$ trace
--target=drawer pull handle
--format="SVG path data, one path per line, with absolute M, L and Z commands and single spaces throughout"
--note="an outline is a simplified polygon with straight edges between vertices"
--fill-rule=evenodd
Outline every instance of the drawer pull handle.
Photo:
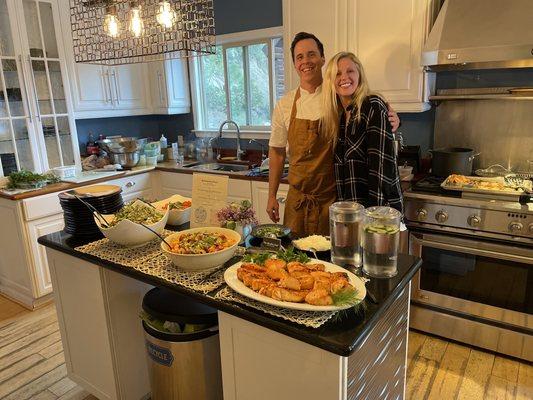
M 125 186 L 126 188 L 130 188 L 134 186 L 135 186 L 136 183 L 132 181 L 130 181 L 126 183 Z
M 279 203 L 285 203 L 286 199 L 285 197 L 278 197 L 277 200 Z

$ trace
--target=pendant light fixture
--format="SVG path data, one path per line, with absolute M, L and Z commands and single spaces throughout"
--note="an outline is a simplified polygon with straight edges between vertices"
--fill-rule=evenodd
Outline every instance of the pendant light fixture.
M 136 1 L 131 3 L 129 25 L 129 29 L 132 35 L 137 38 L 142 36 L 144 29 L 144 24 L 141 15 L 141 8 Z
M 104 30 L 107 35 L 113 38 L 118 37 L 119 31 L 119 23 L 116 12 L 116 7 L 113 5 L 109 5 L 106 9 L 106 13 L 104 19 Z
M 114 65 L 135 63 L 215 53 L 215 38 L 213 0 L 70 0 L 70 17 L 73 40 L 74 57 L 76 62 Z
M 157 22 L 165 29 L 170 29 L 174 25 L 176 17 L 176 13 L 172 9 L 170 4 L 168 1 L 164 1 L 159 4 L 159 9 L 156 15 Z

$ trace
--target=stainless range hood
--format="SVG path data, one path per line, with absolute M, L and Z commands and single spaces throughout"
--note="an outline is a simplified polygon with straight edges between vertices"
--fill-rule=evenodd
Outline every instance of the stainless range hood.
M 423 50 L 421 64 L 434 71 L 462 69 L 511 68 L 533 67 L 533 0 L 446 0 L 429 35 Z

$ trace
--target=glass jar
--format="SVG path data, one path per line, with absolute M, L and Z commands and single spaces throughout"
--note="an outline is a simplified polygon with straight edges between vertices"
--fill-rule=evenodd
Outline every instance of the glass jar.
M 397 257 L 399 246 L 401 213 L 394 208 L 383 206 L 374 206 L 366 209 L 364 213 L 364 220 L 361 233 L 363 252 L 363 271 L 370 276 L 380 278 L 387 278 L 397 275 Z
M 335 202 L 329 208 L 331 251 L 331 262 L 340 266 L 351 265 L 358 267 L 362 264 L 361 260 L 360 228 L 363 218 L 364 207 L 360 204 L 355 202 Z

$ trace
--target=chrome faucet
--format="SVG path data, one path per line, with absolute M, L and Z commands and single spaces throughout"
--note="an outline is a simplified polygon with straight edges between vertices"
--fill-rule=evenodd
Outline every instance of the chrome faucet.
M 240 140 L 240 132 L 238 124 L 235 121 L 231 120 L 226 120 L 220 125 L 219 130 L 219 138 L 222 138 L 222 130 L 225 125 L 231 123 L 235 125 L 237 133 L 237 147 L 236 156 L 237 160 L 241 161 L 242 156 L 245 152 L 241 149 Z
M 266 148 L 264 144 L 255 139 L 250 139 L 248 143 L 250 144 L 253 143 L 257 143 L 261 148 L 261 161 L 264 161 L 266 158 L 265 148 Z

